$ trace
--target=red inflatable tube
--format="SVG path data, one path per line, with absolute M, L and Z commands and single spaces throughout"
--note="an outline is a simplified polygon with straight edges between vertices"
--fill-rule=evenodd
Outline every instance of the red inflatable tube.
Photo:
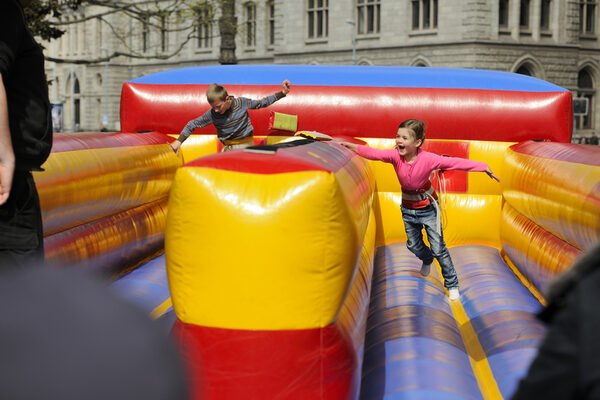
M 501 90 L 388 87 L 308 86 L 294 86 L 293 93 L 265 109 L 249 111 L 257 136 L 269 134 L 268 123 L 270 110 L 298 116 L 298 130 L 318 131 L 326 134 L 359 137 L 394 137 L 399 123 L 408 118 L 422 119 L 427 123 L 427 138 L 441 139 L 508 141 L 545 140 L 559 142 L 570 142 L 572 122 L 571 109 L 572 94 L 568 91 L 546 92 L 525 92 Z M 179 134 L 188 121 L 199 116 L 209 108 L 205 94 L 208 85 L 181 85 L 145 84 L 128 82 L 123 85 L 121 104 L 121 126 L 123 131 L 143 131 L 154 130 L 169 134 Z M 280 86 L 256 85 L 227 85 L 228 92 L 233 95 L 258 99 L 280 90 Z M 214 127 L 210 126 L 194 131 L 198 134 L 216 134 Z

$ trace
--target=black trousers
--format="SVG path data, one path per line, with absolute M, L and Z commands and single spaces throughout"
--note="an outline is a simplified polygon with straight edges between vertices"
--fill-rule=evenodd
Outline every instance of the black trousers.
M 36 264 L 41 264 L 44 259 L 42 217 L 38 194 L 32 174 L 28 171 L 15 171 L 10 195 L 6 203 L 0 206 L 0 272 Z

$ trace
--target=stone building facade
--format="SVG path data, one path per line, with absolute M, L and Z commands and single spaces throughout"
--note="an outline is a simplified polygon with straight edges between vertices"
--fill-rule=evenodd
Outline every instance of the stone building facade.
M 588 114 L 575 117 L 575 136 L 588 136 L 600 126 L 600 104 L 597 93 L 600 76 L 600 58 L 598 0 L 265 0 L 245 1 L 237 0 L 235 6 L 237 27 L 235 56 L 238 64 L 343 64 L 445 67 L 488 69 L 528 74 L 572 90 L 575 98 L 587 98 Z M 85 18 L 84 22 L 65 25 L 66 33 L 63 37 L 46 45 L 46 54 L 53 58 L 88 60 L 87 64 L 75 64 L 47 62 L 48 79 L 53 81 L 50 90 L 51 100 L 64 105 L 64 130 L 99 130 L 104 121 L 110 130 L 118 130 L 120 89 L 124 81 L 163 70 L 190 66 L 219 64 L 220 51 L 219 22 L 220 11 L 216 1 L 190 1 L 202 17 L 193 26 L 189 22 L 192 14 L 182 11 L 164 20 L 146 24 L 128 17 L 125 13 L 102 14 L 102 9 L 90 7 L 62 16 L 61 23 Z M 88 63 L 116 51 L 143 57 L 118 56 L 108 62 Z M 123 33 L 120 38 L 116 33 L 120 28 Z

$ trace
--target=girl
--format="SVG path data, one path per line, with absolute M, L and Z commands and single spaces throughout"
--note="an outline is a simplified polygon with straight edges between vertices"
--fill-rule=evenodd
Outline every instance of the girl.
M 443 233 L 440 227 L 440 217 L 436 194 L 429 180 L 430 173 L 436 169 L 474 171 L 485 172 L 492 178 L 499 182 L 499 178 L 495 176 L 486 163 L 461 158 L 440 156 L 420 149 L 425 139 L 425 122 L 413 119 L 409 119 L 400 124 L 397 132 L 395 149 L 380 150 L 361 145 L 344 142 L 339 143 L 361 156 L 371 160 L 377 160 L 389 163 L 393 165 L 402 188 L 402 201 L 401 210 L 407 237 L 407 248 L 422 261 L 421 275 L 428 276 L 434 257 L 438 260 L 450 300 L 459 299 L 459 288 L 457 275 L 443 237 Z M 424 242 L 422 232 L 424 226 L 431 248 L 427 247 Z

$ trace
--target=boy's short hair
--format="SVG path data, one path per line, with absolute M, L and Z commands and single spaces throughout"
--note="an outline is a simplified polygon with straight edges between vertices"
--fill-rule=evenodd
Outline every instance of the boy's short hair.
M 414 119 L 409 119 L 400 123 L 399 128 L 405 128 L 412 132 L 413 135 L 416 140 L 421 140 L 423 144 L 425 140 L 425 124 L 423 121 Z
M 228 95 L 227 90 L 222 86 L 215 83 L 212 83 L 208 88 L 206 94 L 208 102 L 212 104 L 214 102 L 218 100 L 224 101 L 227 99 Z

